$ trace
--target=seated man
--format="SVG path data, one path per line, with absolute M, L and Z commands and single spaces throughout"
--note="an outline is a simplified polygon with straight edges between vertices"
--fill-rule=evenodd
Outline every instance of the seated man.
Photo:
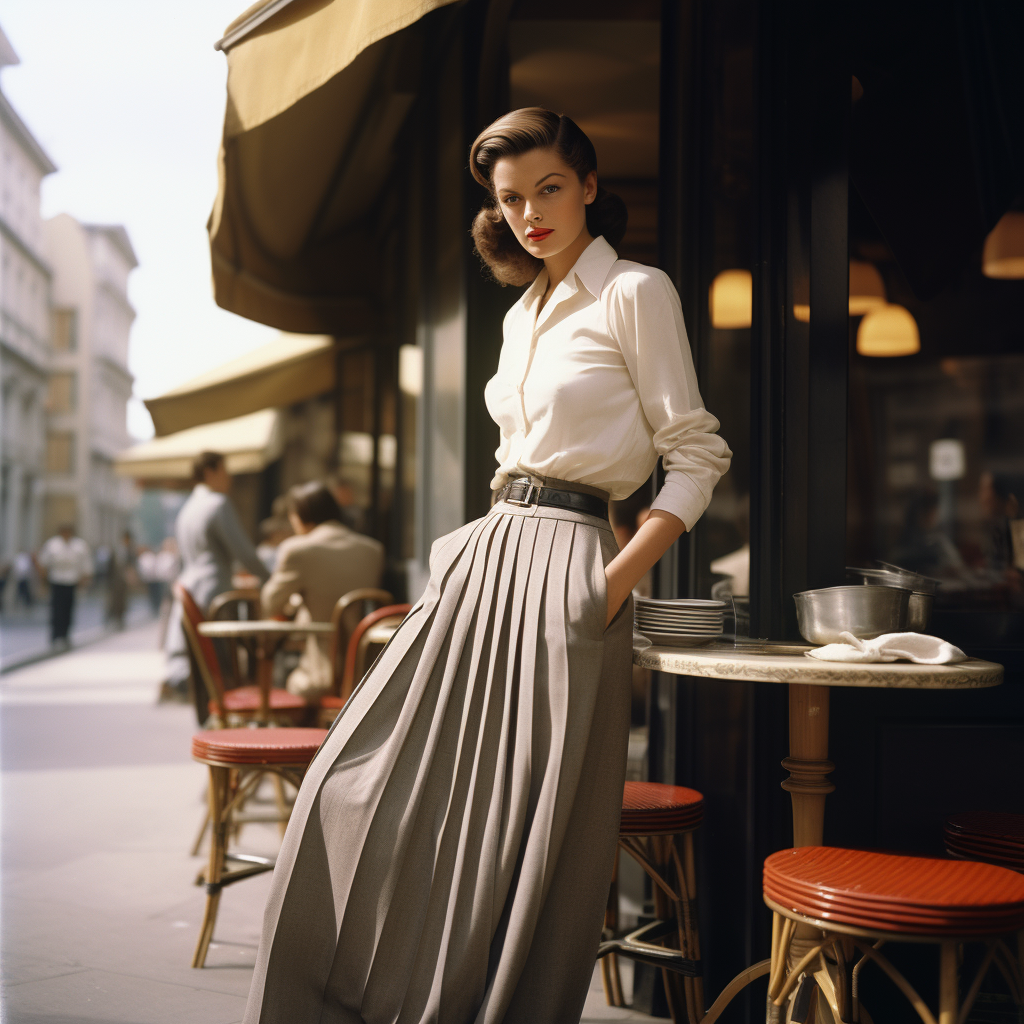
M 278 548 L 275 570 L 261 591 L 262 612 L 269 616 L 280 613 L 296 594 L 302 600 L 296 621 L 330 621 L 332 609 L 339 598 L 354 589 L 380 587 L 385 550 L 378 541 L 355 532 L 340 523 L 341 509 L 325 485 L 313 482 L 293 487 L 288 494 L 288 516 L 296 535 L 283 540 Z M 309 637 L 299 664 L 288 677 L 287 687 L 290 691 L 312 701 L 330 690 L 332 679 L 329 637 Z

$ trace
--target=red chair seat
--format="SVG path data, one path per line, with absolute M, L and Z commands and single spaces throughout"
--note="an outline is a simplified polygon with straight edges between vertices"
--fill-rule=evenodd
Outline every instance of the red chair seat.
M 221 714 L 226 712 L 243 713 L 256 713 L 260 708 L 260 694 L 259 687 L 255 685 L 247 685 L 225 691 L 222 708 L 218 703 L 211 702 L 210 706 L 214 713 Z M 304 709 L 307 705 L 302 698 L 284 690 L 275 688 L 270 690 L 268 702 L 270 710 L 287 711 Z
M 346 699 L 336 695 L 325 695 L 319 699 L 319 705 L 321 708 L 336 709 L 341 710 L 347 702 Z
M 988 861 L 1024 873 L 1024 815 L 998 812 L 969 812 L 953 816 L 947 820 L 945 827 L 945 843 L 947 851 L 954 856 Z
M 629 781 L 625 783 L 620 824 L 620 834 L 633 835 L 646 835 L 687 831 L 698 827 L 702 821 L 703 797 L 701 793 L 688 788 L 648 782 Z
M 764 895 L 780 906 L 811 918 L 881 931 L 934 935 L 992 934 L 1019 929 L 1024 923 L 1024 878 L 997 865 L 877 852 L 818 847 L 807 847 L 779 851 L 766 859 L 764 869 Z
M 312 728 L 264 728 L 211 730 L 195 734 L 192 740 L 192 755 L 195 760 L 241 766 L 250 765 L 306 765 L 311 761 L 327 734 L 327 730 Z

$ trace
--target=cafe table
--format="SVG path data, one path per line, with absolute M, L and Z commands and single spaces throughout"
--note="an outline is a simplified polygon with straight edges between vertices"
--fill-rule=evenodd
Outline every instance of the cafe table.
M 284 620 L 263 620 L 220 620 L 203 622 L 198 625 L 199 634 L 212 639 L 233 640 L 250 639 L 255 641 L 257 658 L 257 683 L 259 688 L 260 700 L 256 721 L 264 726 L 270 722 L 269 697 L 272 685 L 274 657 L 284 641 L 294 636 L 331 636 L 335 628 L 330 622 L 296 622 Z
M 670 675 L 758 683 L 782 684 L 788 687 L 789 731 L 789 756 L 781 762 L 788 776 L 780 785 L 791 794 L 794 847 L 823 845 L 825 798 L 835 788 L 828 778 L 835 766 L 828 760 L 829 698 L 831 687 L 907 689 L 981 689 L 1001 684 L 1004 670 L 1000 664 L 974 659 L 947 665 L 924 665 L 902 661 L 879 663 L 828 662 L 806 656 L 811 646 L 755 641 L 745 643 L 717 642 L 697 647 L 638 646 L 634 650 L 634 664 Z M 769 971 L 769 959 L 747 968 L 726 987 L 702 1020 L 707 1024 L 713 1024 L 729 1002 L 745 985 Z M 812 944 L 815 932 L 810 926 L 799 925 L 789 959 L 797 961 Z

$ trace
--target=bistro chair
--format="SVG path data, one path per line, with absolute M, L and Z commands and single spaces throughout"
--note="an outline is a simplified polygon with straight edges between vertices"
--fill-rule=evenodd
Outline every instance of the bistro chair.
M 345 660 L 337 693 L 324 696 L 319 701 L 318 725 L 325 728 L 329 727 L 345 705 L 354 690 L 356 681 L 362 679 L 371 664 L 370 653 L 374 651 L 374 657 L 383 648 L 411 609 L 410 604 L 393 604 L 379 608 L 360 619 L 348 640 Z
M 693 789 L 650 782 L 626 781 L 624 789 L 616 862 L 605 920 L 606 935 L 612 936 L 601 943 L 599 950 L 606 1003 L 620 1007 L 625 1005 L 617 959 L 619 955 L 660 968 L 672 1021 L 696 1024 L 704 1018 L 702 970 L 696 904 L 696 881 L 693 834 L 703 820 L 703 795 Z M 652 880 L 655 918 L 622 938 L 614 938 L 618 931 L 618 858 L 623 851 L 633 858 Z
M 996 864 L 1024 874 L 1024 814 L 997 812 L 968 812 L 950 817 L 945 823 L 944 836 L 946 850 L 950 855 L 958 858 L 983 861 Z
M 263 776 L 269 773 L 299 788 L 306 770 L 326 736 L 326 730 L 310 728 L 249 729 L 207 730 L 192 736 L 192 758 L 208 767 L 209 775 L 208 793 L 211 840 L 208 866 L 197 881 L 206 887 L 206 907 L 192 963 L 193 968 L 203 968 L 212 937 L 222 889 L 238 881 L 274 869 L 274 858 L 229 852 L 227 848 L 236 810 L 254 794 Z M 229 862 L 239 865 L 228 870 Z
M 814 995 L 819 989 L 837 1022 L 862 1021 L 857 981 L 863 966 L 872 961 L 893 981 L 926 1024 L 964 1024 L 987 972 L 994 965 L 1002 974 L 1018 1007 L 1022 1004 L 1024 985 L 1020 965 L 1002 937 L 1024 928 L 1024 877 L 998 865 L 878 852 L 811 846 L 779 851 L 765 859 L 763 881 L 764 901 L 773 912 L 772 948 L 767 1022 L 808 1020 Z M 936 944 L 939 948 L 939 992 L 937 1016 L 880 949 L 889 942 Z M 976 974 L 961 1001 L 959 994 L 960 947 L 969 942 L 985 943 L 986 950 Z M 815 930 L 815 937 L 793 943 L 795 929 L 801 924 Z M 792 1000 L 788 1019 L 785 1006 Z
M 242 590 L 229 590 L 214 597 L 209 606 L 207 618 L 212 621 L 224 620 L 247 621 L 258 619 L 260 612 L 260 593 L 258 589 L 246 589 Z M 255 684 L 256 652 L 254 642 L 234 640 L 228 643 L 234 680 L 238 686 L 244 681 Z
M 330 648 L 330 658 L 332 677 L 332 694 L 338 695 L 344 670 L 344 663 L 348 648 L 349 640 L 360 620 L 377 608 L 393 604 L 394 598 L 390 592 L 377 588 L 358 588 L 347 593 L 338 599 L 332 612 L 331 621 L 334 628 Z
M 198 633 L 198 625 L 207 620 L 187 589 L 180 584 L 174 583 L 174 593 L 182 606 L 182 623 L 193 661 L 194 674 L 206 693 L 212 727 L 245 725 L 256 718 L 260 705 L 260 688 L 254 684 L 226 688 L 221 666 L 212 640 Z M 302 698 L 282 689 L 272 688 L 269 695 L 271 719 L 275 724 L 296 724 L 305 713 L 306 703 Z

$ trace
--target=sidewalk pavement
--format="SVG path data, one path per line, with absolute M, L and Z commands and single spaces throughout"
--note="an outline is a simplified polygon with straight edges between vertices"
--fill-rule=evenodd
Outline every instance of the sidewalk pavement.
M 12 601 L 0 616 L 0 671 L 6 672 L 53 655 L 49 637 L 49 600 L 45 598 L 36 601 L 32 608 L 14 607 Z M 92 590 L 77 595 L 71 637 L 72 647 L 80 647 L 102 638 L 114 631 L 105 621 L 106 598 L 101 590 Z M 126 617 L 126 627 L 131 628 L 153 619 L 151 609 L 144 596 L 136 594 L 130 597 Z
M 155 647 L 157 624 L 150 623 L 0 677 L 0 760 L 2 764 L 2 930 L 3 1020 L 10 1024 L 228 1024 L 242 1020 L 271 875 L 249 879 L 225 890 L 206 969 L 189 968 L 204 906 L 204 891 L 193 884 L 203 860 L 188 853 L 203 812 L 204 768 L 189 761 L 189 740 L 196 727 L 191 707 L 154 704 L 163 662 Z M 655 1020 L 632 1011 L 606 1008 L 597 972 L 582 1022 Z M 276 826 L 248 825 L 240 845 L 254 852 L 272 852 L 279 842 Z

